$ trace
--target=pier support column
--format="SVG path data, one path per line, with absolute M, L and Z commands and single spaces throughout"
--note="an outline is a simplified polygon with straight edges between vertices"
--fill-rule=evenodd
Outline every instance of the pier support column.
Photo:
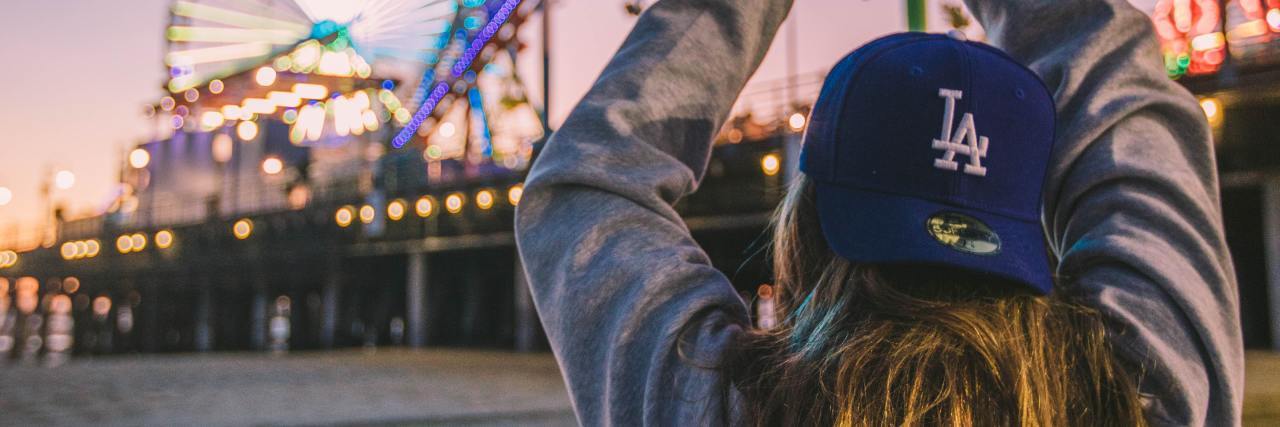
M 407 255 L 406 294 L 407 345 L 414 348 L 422 347 L 426 344 L 427 330 L 426 296 L 427 276 L 426 254 L 421 252 L 412 252 Z
M 328 263 L 329 267 L 323 278 L 322 290 L 320 334 L 319 339 L 321 347 L 327 349 L 332 348 L 335 343 L 335 336 L 338 320 L 338 297 L 342 282 L 342 272 L 339 259 L 335 257 L 330 259 Z
M 515 319 L 516 323 L 515 332 L 515 346 L 517 351 L 524 352 L 534 351 L 539 321 L 533 302 L 528 282 L 521 260 L 517 252 L 514 258 L 514 273 Z
M 196 352 L 202 352 L 212 351 L 214 344 L 213 311 L 214 298 L 212 289 L 213 283 L 207 279 L 203 279 L 198 282 L 199 284 L 195 314 L 196 320 L 193 342 Z
M 1280 175 L 1273 175 L 1264 179 L 1262 183 L 1262 218 L 1265 266 L 1267 273 L 1271 338 L 1271 348 L 1280 352 Z
M 255 351 L 261 351 L 266 349 L 267 313 L 267 301 L 268 297 L 265 287 L 260 284 L 255 284 L 251 303 L 250 340 L 251 348 Z

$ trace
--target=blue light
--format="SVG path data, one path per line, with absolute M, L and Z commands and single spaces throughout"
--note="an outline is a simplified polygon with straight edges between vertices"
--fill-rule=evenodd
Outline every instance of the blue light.
M 481 18 L 473 15 L 474 16 L 469 16 L 463 19 L 463 25 L 466 29 L 470 30 L 474 30 L 480 27 L 482 24 Z
M 384 80 L 381 84 L 381 88 L 388 90 L 393 90 L 395 87 L 395 83 L 391 80 Z
M 462 4 L 466 7 L 477 7 L 483 4 L 484 4 L 485 0 L 463 0 Z
M 478 116 L 477 118 L 483 128 L 482 139 L 483 154 L 487 158 L 492 158 L 492 151 L 491 136 L 489 127 L 487 121 L 487 116 L 483 104 L 483 99 L 479 90 L 473 87 L 468 93 L 470 105 L 473 113 Z

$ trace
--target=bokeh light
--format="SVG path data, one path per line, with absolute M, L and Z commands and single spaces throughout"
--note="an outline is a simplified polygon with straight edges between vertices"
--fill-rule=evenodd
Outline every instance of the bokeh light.
M 510 187 L 508 191 L 508 200 L 511 205 L 514 206 L 518 205 L 522 197 L 523 193 L 523 184 L 517 184 Z
M 403 218 L 406 208 L 406 204 L 404 200 L 398 199 L 389 203 L 387 209 L 387 214 L 388 218 L 394 221 L 398 221 Z
M 279 158 L 273 157 L 269 157 L 264 159 L 261 167 L 263 172 L 269 175 L 275 175 L 281 173 L 283 169 L 283 162 Z
M 774 176 L 780 171 L 781 163 L 780 158 L 775 154 L 770 153 L 762 157 L 761 162 L 761 168 L 763 173 L 767 176 Z
M 174 241 L 173 231 L 167 230 L 161 230 L 155 234 L 154 240 L 158 248 L 162 249 L 166 249 L 171 247 Z
M 72 188 L 76 181 L 76 176 L 71 171 L 65 170 L 61 170 L 56 173 L 54 178 L 56 187 L 63 190 Z
M 233 224 L 232 230 L 235 237 L 240 240 L 245 240 L 251 236 L 253 229 L 253 224 L 251 220 L 247 219 L 240 219 Z
M 130 153 L 128 157 L 130 166 L 137 169 L 146 168 L 150 162 L 150 155 L 148 151 L 142 148 L 135 148 Z

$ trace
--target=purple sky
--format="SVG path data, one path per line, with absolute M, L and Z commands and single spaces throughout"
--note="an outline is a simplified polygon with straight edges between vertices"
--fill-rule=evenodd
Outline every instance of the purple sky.
M 29 224 L 40 217 L 39 183 L 55 170 L 68 169 L 78 175 L 74 188 L 54 194 L 70 207 L 73 217 L 93 212 L 106 205 L 122 157 L 128 148 L 147 137 L 148 122 L 141 117 L 141 106 L 163 96 L 163 35 L 169 0 L 130 0 L 125 8 L 121 2 L 82 0 L 11 0 L 0 18 L 0 64 L 0 147 L 0 186 L 12 189 L 13 201 L 0 209 L 0 234 L 18 223 Z M 588 88 L 636 19 L 624 13 L 621 0 L 557 0 L 553 26 L 553 123 L 557 123 Z M 902 0 L 798 0 L 791 17 L 798 25 L 797 69 L 802 73 L 824 70 L 850 50 L 874 36 L 905 29 Z M 780 36 L 755 79 L 775 80 L 786 76 L 785 38 Z M 536 21 L 522 35 L 532 47 L 520 65 L 526 82 L 540 82 Z M 941 0 L 930 1 L 930 11 L 936 18 Z M 931 19 L 931 28 L 941 24 L 941 19 Z

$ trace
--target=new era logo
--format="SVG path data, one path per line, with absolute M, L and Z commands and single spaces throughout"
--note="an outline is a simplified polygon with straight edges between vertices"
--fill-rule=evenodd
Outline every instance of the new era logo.
M 940 169 L 953 171 L 958 170 L 958 163 L 954 160 L 957 153 L 967 156 L 969 161 L 964 167 L 964 173 L 976 176 L 986 176 L 986 169 L 981 162 L 983 157 L 987 156 L 989 141 L 987 137 L 978 135 L 973 114 L 965 113 L 959 126 L 953 134 L 953 128 L 956 100 L 961 99 L 963 95 L 962 91 L 944 88 L 939 90 L 939 96 L 945 99 L 945 108 L 941 133 L 941 137 L 932 141 L 932 149 L 945 151 L 941 157 L 934 160 L 934 166 Z

